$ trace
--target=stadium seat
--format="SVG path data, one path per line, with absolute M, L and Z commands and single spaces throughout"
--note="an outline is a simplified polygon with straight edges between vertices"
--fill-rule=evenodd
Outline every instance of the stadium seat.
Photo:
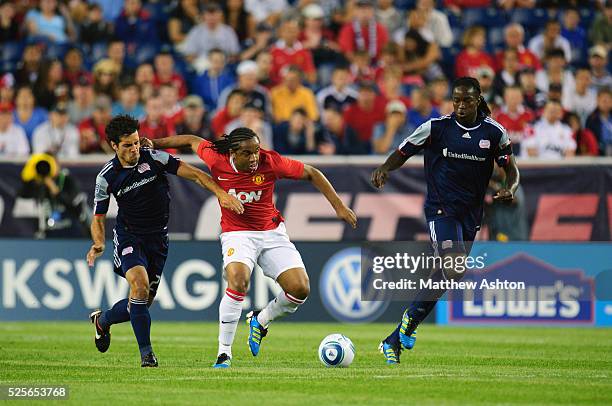
M 511 21 L 514 22 L 519 23 L 527 29 L 531 31 L 536 30 L 541 30 L 544 26 L 548 20 L 557 18 L 556 12 L 550 12 L 544 9 L 524 9 L 520 8 L 515 10 L 512 14 Z
M 498 27 L 506 25 L 508 21 L 507 16 L 505 12 L 494 8 L 468 8 L 463 11 L 461 18 L 464 27 L 467 28 L 476 25 L 487 27 Z
M 158 51 L 158 47 L 153 44 L 141 44 L 137 46 L 137 47 L 135 52 L 133 56 L 136 64 L 139 65 L 143 63 L 150 62 L 153 60 Z
M 490 46 L 495 47 L 503 46 L 504 42 L 504 27 L 497 27 L 493 28 L 488 29 L 488 39 L 487 41 Z
M 584 8 L 580 9 L 580 16 L 581 18 L 580 25 L 587 30 L 590 28 L 596 16 L 596 10 L 588 8 Z
M 416 0 L 395 0 L 394 3 L 395 7 L 399 9 L 400 10 L 406 11 L 412 9 L 416 6 Z
M 104 42 L 100 42 L 93 44 L 91 50 L 91 57 L 92 63 L 94 63 L 103 58 L 107 56 L 108 43 Z

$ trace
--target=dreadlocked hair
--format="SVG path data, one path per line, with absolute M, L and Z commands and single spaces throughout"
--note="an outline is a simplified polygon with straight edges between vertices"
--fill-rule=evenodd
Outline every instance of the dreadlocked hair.
M 453 82 L 452 88 L 453 90 L 458 87 L 463 87 L 476 89 L 479 95 L 479 100 L 477 108 L 478 114 L 486 117 L 491 116 L 491 112 L 484 98 L 481 94 L 481 90 L 479 82 L 476 78 L 465 76 L 467 77 L 461 77 L 457 79 Z
M 255 137 L 259 142 L 259 138 L 255 132 L 249 128 L 245 127 L 240 127 L 235 129 L 228 134 L 224 134 L 222 138 L 213 142 L 211 148 L 216 152 L 223 154 L 229 154 L 230 150 L 235 150 L 239 148 L 241 142 L 249 140 Z

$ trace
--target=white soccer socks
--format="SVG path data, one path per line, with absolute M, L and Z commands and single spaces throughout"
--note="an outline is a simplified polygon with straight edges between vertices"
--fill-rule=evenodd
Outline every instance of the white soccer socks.
M 278 296 L 268 303 L 260 312 L 257 317 L 258 322 L 265 327 L 267 327 L 269 323 L 276 319 L 285 315 L 294 313 L 300 305 L 304 303 L 307 299 L 299 299 L 285 292 L 281 291 Z
M 232 355 L 231 348 L 236 333 L 237 325 L 241 315 L 243 301 L 246 294 L 235 291 L 228 288 L 220 302 L 219 311 L 219 346 L 218 355 L 225 353 L 231 358 Z

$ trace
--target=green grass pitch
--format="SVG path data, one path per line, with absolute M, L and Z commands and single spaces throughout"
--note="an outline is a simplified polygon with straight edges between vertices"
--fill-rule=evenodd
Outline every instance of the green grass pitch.
M 348 325 L 280 322 L 273 324 L 257 358 L 251 357 L 246 345 L 246 325 L 240 324 L 234 348 L 234 362 L 231 370 L 214 370 L 210 367 L 216 355 L 217 324 L 213 323 L 172 323 L 152 322 L 152 341 L 160 362 L 159 369 L 140 369 L 137 346 L 129 323 L 112 327 L 112 345 L 106 354 L 99 354 L 93 345 L 93 328 L 85 321 L 37 323 L 0 322 L 0 384 L 32 385 L 41 384 L 69 385 L 71 403 L 117 405 L 131 404 L 290 405 L 490 405 L 540 404 L 545 405 L 612 404 L 612 329 L 442 327 L 427 325 L 421 327 L 415 349 L 402 355 L 402 365 L 386 366 L 377 349 L 378 341 L 390 330 L 391 324 Z M 343 333 L 352 339 L 357 349 L 355 361 L 348 369 L 329 369 L 322 366 L 317 357 L 318 342 L 326 335 L 335 332 Z

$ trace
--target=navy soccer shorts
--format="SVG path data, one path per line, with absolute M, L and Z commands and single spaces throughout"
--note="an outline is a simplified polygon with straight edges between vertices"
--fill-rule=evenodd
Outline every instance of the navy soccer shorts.
M 155 296 L 160 282 L 162 273 L 167 257 L 169 244 L 167 233 L 157 233 L 137 235 L 120 230 L 114 229 L 114 272 L 125 278 L 126 271 L 136 266 L 142 266 L 146 269 L 149 280 L 149 292 L 150 296 Z
M 427 218 L 427 224 L 430 238 L 435 256 L 443 256 L 449 253 L 462 253 L 468 255 L 477 232 L 477 228 L 460 220 L 453 216 L 437 216 L 435 217 Z

